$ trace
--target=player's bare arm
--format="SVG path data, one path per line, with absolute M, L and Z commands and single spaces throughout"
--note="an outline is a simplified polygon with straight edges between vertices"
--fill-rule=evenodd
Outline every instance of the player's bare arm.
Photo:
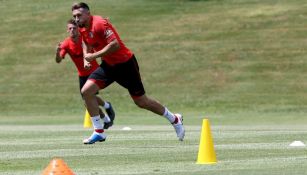
M 82 41 L 83 55 L 87 55 L 85 54 L 89 53 L 90 48 L 89 47 L 84 41 Z M 83 63 L 84 61 L 84 69 L 89 70 L 91 67 L 91 65 L 89 61 L 87 61 L 84 57 Z
M 83 54 L 85 54 L 89 53 L 89 47 L 83 40 L 82 43 Z
M 120 50 L 120 45 L 117 39 L 115 39 L 112 41 L 102 49 L 101 50 L 94 53 L 88 53 L 84 55 L 84 59 L 85 59 L 90 62 L 91 61 L 96 60 L 94 59 L 99 58 L 114 52 L 118 50 L 119 48 Z
M 61 48 L 60 49 L 61 43 L 57 43 L 59 44 L 56 46 L 56 62 L 59 63 L 61 62 L 63 58 L 60 56 L 60 52 Z

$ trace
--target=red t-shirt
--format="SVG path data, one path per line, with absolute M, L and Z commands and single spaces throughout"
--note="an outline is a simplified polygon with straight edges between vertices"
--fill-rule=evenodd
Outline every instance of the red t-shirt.
M 103 57 L 103 60 L 110 65 L 114 65 L 116 64 L 125 62 L 132 58 L 133 53 L 124 45 L 115 29 L 108 20 L 103 18 L 99 16 L 91 16 L 89 29 L 84 28 L 80 28 L 79 30 L 85 43 L 89 45 L 93 48 L 95 52 L 99 51 L 105 47 L 108 44 L 115 39 L 117 39 L 120 45 L 120 49 L 110 54 Z
M 65 56 L 67 52 L 70 56 L 76 67 L 78 71 L 78 75 L 81 76 L 87 76 L 89 75 L 99 67 L 99 66 L 96 60 L 92 61 L 91 64 L 92 65 L 90 69 L 89 70 L 85 70 L 84 66 L 83 55 L 82 42 L 81 37 L 76 44 L 71 37 L 67 37 L 62 43 L 60 47 L 60 55 L 63 59 Z

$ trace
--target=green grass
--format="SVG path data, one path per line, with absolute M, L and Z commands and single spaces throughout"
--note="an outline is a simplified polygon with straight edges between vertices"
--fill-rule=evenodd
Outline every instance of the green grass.
M 154 126 L 132 125 L 128 125 L 133 129 L 130 131 L 121 131 L 122 125 L 118 125 L 114 127 L 108 132 L 109 136 L 106 142 L 92 145 L 81 145 L 81 139 L 91 133 L 89 131 L 84 131 L 80 125 L 71 125 L 67 126 L 51 125 L 47 126 L 41 125 L 24 125 L 20 126 L 10 125 L 0 127 L 0 134 L 1 143 L 0 160 L 0 174 L 40 174 L 53 158 L 62 158 L 76 174 L 86 174 L 90 175 L 97 174 L 116 175 L 141 174 L 145 175 L 158 174 L 178 174 L 182 175 L 191 174 L 195 175 L 208 174 L 217 174 L 221 175 L 238 174 L 268 174 L 272 175 L 289 174 L 304 174 L 307 163 L 306 148 L 292 148 L 288 146 L 292 141 L 305 139 L 307 135 L 306 125 L 301 125 L 297 126 L 287 125 L 278 126 L 274 125 L 258 126 L 213 126 L 212 131 L 214 139 L 216 153 L 218 162 L 214 165 L 200 165 L 196 164 L 200 132 L 200 126 L 186 126 L 187 132 L 186 140 L 183 142 L 176 141 L 173 129 L 169 126 L 153 125 Z
M 0 46 L 0 174 L 40 174 L 53 157 L 62 157 L 77 174 L 194 174 L 304 174 L 306 165 L 306 148 L 295 149 L 287 147 L 293 140 L 303 140 L 306 144 L 307 81 L 306 33 L 307 3 L 302 0 L 167 0 L 120 0 L 88 1 L 93 14 L 109 17 L 127 46 L 136 54 L 147 94 L 168 107 L 171 111 L 183 113 L 187 132 L 186 140 L 181 144 L 177 141 L 171 127 L 167 125 L 166 120 L 138 108 L 133 103 L 127 91 L 115 84 L 100 93 L 103 98 L 112 102 L 117 114 L 115 127 L 108 131 L 109 137 L 107 142 L 85 147 L 80 141 L 91 133 L 82 129 L 84 109 L 79 92 L 77 72 L 68 57 L 62 64 L 55 64 L 54 53 L 56 44 L 67 36 L 65 26 L 67 19 L 71 17 L 70 7 L 72 2 L 44 0 L 13 0 L 0 2 L 0 28 Z M 209 118 L 212 125 L 218 163 L 213 166 L 196 165 L 201 123 L 203 118 Z M 134 130 L 127 132 L 119 130 L 124 126 L 131 126 Z

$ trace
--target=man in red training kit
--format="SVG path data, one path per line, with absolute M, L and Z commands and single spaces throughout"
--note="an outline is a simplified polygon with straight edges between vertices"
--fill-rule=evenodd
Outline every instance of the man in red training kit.
M 102 125 L 100 122 L 98 101 L 95 99 L 95 93 L 101 89 L 105 88 L 115 81 L 120 85 L 128 90 L 134 102 L 139 107 L 151 111 L 168 119 L 173 126 L 180 141 L 184 139 L 185 132 L 182 121 L 182 116 L 179 114 L 173 114 L 165 107 L 158 102 L 145 95 L 145 91 L 142 82 L 137 61 L 133 53 L 124 45 L 115 29 L 108 20 L 98 16 L 91 16 L 89 6 L 85 3 L 81 2 L 72 5 L 72 15 L 79 27 L 79 30 L 86 47 L 92 48 L 94 52 L 92 53 L 87 52 L 87 49 L 84 49 L 84 59 L 90 62 L 98 58 L 103 60 L 99 68 L 94 71 L 89 77 L 81 91 L 85 101 L 88 110 L 93 119 L 94 131 L 90 137 L 84 140 L 84 144 L 92 144 L 98 141 L 104 141 L 106 138 Z
M 79 33 L 77 25 L 73 19 L 71 19 L 67 21 L 67 32 L 68 32 L 70 36 L 66 38 L 63 42 L 58 44 L 56 51 L 56 62 L 59 63 L 64 59 L 66 54 L 68 53 L 70 55 L 71 59 L 74 63 L 78 71 L 79 78 L 80 92 L 88 78 L 90 74 L 96 70 L 99 66 L 96 60 L 94 60 L 89 62 L 83 59 L 82 39 Z M 104 129 L 108 129 L 109 127 L 113 125 L 113 121 L 115 117 L 115 114 L 113 109 L 111 105 L 111 103 L 103 101 L 100 97 L 95 95 L 96 100 L 99 105 L 103 106 L 107 113 L 107 115 L 104 115 L 104 114 L 99 108 L 99 112 L 102 119 L 103 117 L 104 123 Z

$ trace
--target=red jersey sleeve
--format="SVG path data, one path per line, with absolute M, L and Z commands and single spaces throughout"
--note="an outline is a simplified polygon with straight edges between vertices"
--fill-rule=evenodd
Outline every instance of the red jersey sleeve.
M 104 38 L 107 43 L 109 43 L 115 39 L 116 39 L 115 31 L 114 30 L 110 25 L 108 21 L 104 19 L 104 20 L 99 23 L 99 25 L 97 25 L 97 30 L 101 36 L 103 38 Z

